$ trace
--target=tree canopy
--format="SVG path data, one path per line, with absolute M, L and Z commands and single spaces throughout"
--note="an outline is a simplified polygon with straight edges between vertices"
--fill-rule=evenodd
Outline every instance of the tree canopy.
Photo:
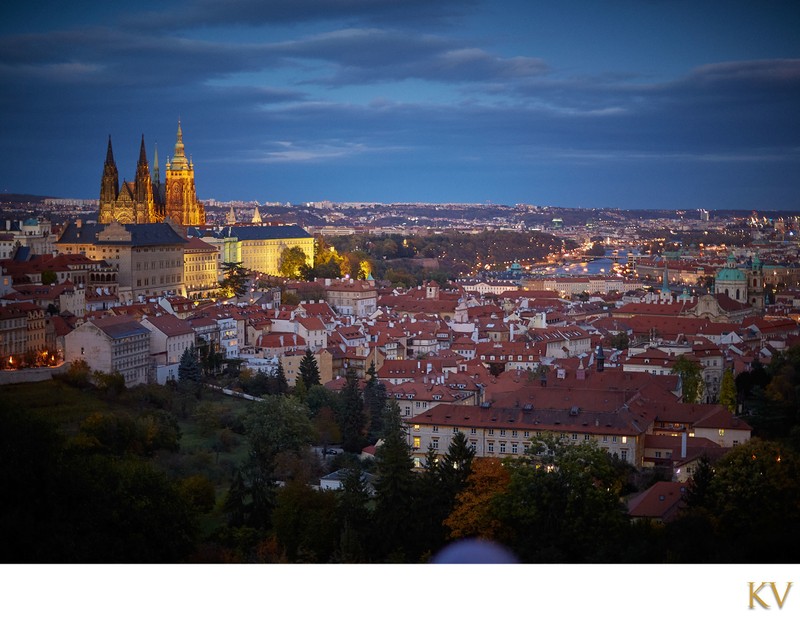
M 676 360 L 671 372 L 680 376 L 682 388 L 682 398 L 684 402 L 691 403 L 696 403 L 701 401 L 705 386 L 703 380 L 701 365 L 696 361 L 689 359 L 684 355 L 680 355 Z
M 280 275 L 291 278 L 295 278 L 300 277 L 303 269 L 307 264 L 307 258 L 305 252 L 298 246 L 284 248 L 279 258 L 278 271 Z

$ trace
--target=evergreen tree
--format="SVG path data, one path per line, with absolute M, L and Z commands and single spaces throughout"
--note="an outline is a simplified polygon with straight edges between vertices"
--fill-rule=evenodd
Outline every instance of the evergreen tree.
M 383 431 L 383 424 L 382 417 L 386 406 L 387 398 L 386 385 L 377 378 L 374 360 L 368 369 L 366 383 L 364 390 L 364 405 L 370 421 L 369 435 L 369 439 L 372 443 L 379 438 Z
M 284 395 L 288 392 L 289 388 L 288 382 L 286 378 L 284 369 L 282 363 L 279 358 L 278 366 L 275 378 L 275 394 L 280 395 Z
M 303 381 L 306 389 L 310 389 L 312 386 L 320 384 L 321 380 L 319 369 L 315 358 L 310 348 L 307 348 L 304 356 L 299 365 L 299 371 L 300 377 Z
M 359 386 L 359 382 L 353 369 L 349 369 L 346 374 L 346 382 L 340 394 L 341 398 L 341 405 L 338 420 L 343 441 L 342 445 L 345 451 L 358 454 L 365 445 L 368 421 L 364 408 L 363 397 Z
M 224 298 L 239 297 L 243 295 L 247 290 L 248 270 L 242 267 L 240 262 L 224 262 L 221 266 L 224 275 L 224 279 L 220 283 L 220 287 Z
M 185 349 L 180 360 L 178 368 L 178 378 L 179 382 L 188 382 L 199 383 L 202 379 L 202 374 L 196 350 L 194 346 Z
M 360 468 L 355 464 L 343 469 L 342 491 L 340 495 L 338 507 L 338 524 L 340 531 L 340 560 L 346 563 L 360 563 L 366 561 L 368 546 L 371 517 L 369 507 L 370 498 L 367 482 Z
M 378 447 L 376 453 L 375 516 L 376 547 L 382 556 L 390 560 L 408 561 L 413 558 L 415 529 L 409 522 L 408 516 L 415 508 L 416 479 L 413 469 L 413 462 L 404 424 L 400 416 L 400 407 L 393 401 L 388 405 L 385 417 L 386 429 L 382 445 Z
M 425 471 L 420 480 L 420 503 L 418 507 L 420 523 L 418 535 L 426 551 L 433 553 L 442 547 L 447 537 L 447 531 L 444 525 L 445 520 L 455 508 L 457 495 L 465 488 L 471 472 L 474 453 L 462 431 L 454 435 L 444 456 L 439 460 L 436 452 L 431 446 L 426 456 Z

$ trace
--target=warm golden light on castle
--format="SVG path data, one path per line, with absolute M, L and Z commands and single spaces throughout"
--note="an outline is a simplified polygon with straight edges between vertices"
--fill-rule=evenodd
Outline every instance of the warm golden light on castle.
M 161 183 L 157 151 L 152 177 L 146 155 L 143 135 L 134 181 L 119 183 L 119 175 L 114 159 L 110 135 L 108 142 L 107 154 L 101 182 L 99 222 L 106 224 L 115 221 L 125 224 L 141 224 L 162 222 L 167 218 L 174 223 L 187 226 L 205 224 L 205 211 L 196 194 L 193 162 L 186 158 L 181 126 L 179 122 L 174 153 L 171 161 L 167 159 L 165 171 L 165 181 Z

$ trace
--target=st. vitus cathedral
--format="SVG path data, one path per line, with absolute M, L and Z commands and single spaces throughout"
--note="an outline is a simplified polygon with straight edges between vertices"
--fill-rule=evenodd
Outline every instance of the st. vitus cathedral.
M 205 211 L 196 194 L 193 163 L 186 159 L 181 127 L 179 122 L 173 160 L 166 159 L 166 180 L 162 183 L 160 179 L 157 150 L 154 157 L 155 163 L 152 177 L 147 159 L 143 135 L 135 178 L 132 182 L 124 181 L 120 187 L 118 171 L 114 160 L 110 135 L 101 184 L 99 222 L 106 224 L 115 221 L 124 224 L 141 224 L 163 222 L 167 217 L 173 223 L 186 226 L 205 224 Z

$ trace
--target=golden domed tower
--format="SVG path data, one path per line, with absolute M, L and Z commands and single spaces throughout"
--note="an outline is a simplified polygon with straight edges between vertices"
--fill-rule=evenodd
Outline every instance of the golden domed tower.
M 172 161 L 167 160 L 166 169 L 165 192 L 165 216 L 170 218 L 173 222 L 183 225 L 205 225 L 205 214 L 203 205 L 197 200 L 195 185 L 193 164 L 186 158 L 182 135 L 182 130 L 179 121 L 174 155 Z

